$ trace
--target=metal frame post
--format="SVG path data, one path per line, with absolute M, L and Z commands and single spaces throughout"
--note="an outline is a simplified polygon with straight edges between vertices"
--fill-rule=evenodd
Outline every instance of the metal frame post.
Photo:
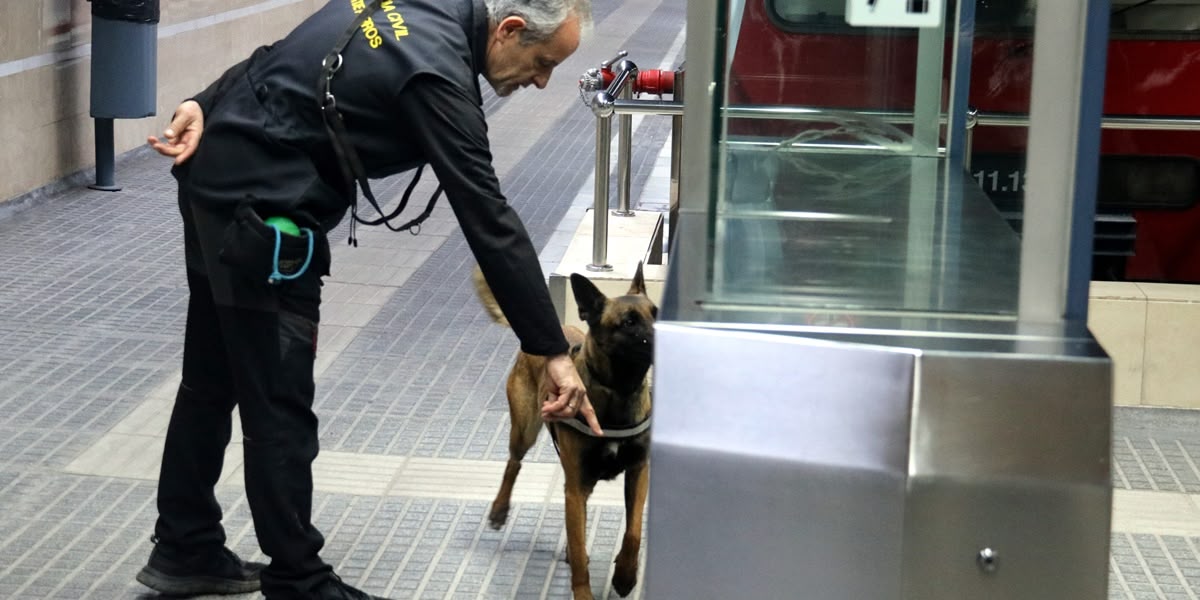
M 611 130 L 611 113 L 604 115 L 597 115 L 596 126 L 596 158 L 595 169 L 593 219 L 593 262 L 586 267 L 588 271 L 599 272 L 612 271 L 613 267 L 607 263 L 608 200 L 609 186 Z
M 958 0 L 953 41 L 954 47 L 951 64 L 952 84 L 949 95 L 946 138 L 947 154 L 951 168 L 961 171 L 968 160 L 967 149 L 967 129 L 970 73 L 972 66 L 972 59 L 976 14 L 975 0 Z
M 668 207 L 668 228 L 667 253 L 673 253 L 674 241 L 677 228 L 680 203 L 680 183 L 682 147 L 683 117 L 682 113 L 672 116 L 670 175 L 670 195 Z M 676 72 L 673 99 L 681 104 L 685 101 L 684 89 L 686 82 L 686 74 L 682 67 Z
M 95 173 L 95 183 L 87 186 L 91 189 L 101 191 L 120 191 L 121 187 L 115 185 L 114 119 L 98 117 L 94 120 L 95 143 L 94 141 L 96 162 Z
M 637 66 L 630 61 L 624 60 L 617 64 L 615 77 L 608 88 L 596 94 L 591 101 L 591 107 L 597 118 L 596 139 L 596 157 L 594 191 L 593 260 L 586 268 L 591 271 L 598 272 L 610 271 L 614 268 L 607 262 L 608 204 L 611 149 L 611 119 L 615 111 L 615 96 L 621 93 L 624 88 L 632 86 L 632 79 L 637 73 Z
M 687 36 L 686 53 L 687 77 L 683 87 L 687 103 L 683 116 L 683 137 L 688 140 L 689 159 L 681 165 L 679 214 L 680 235 L 676 236 L 672 250 L 680 256 L 687 256 L 688 260 L 674 261 L 675 280 L 667 282 L 667 293 L 683 298 L 702 299 L 708 295 L 713 249 L 709 242 L 715 235 L 710 212 L 716 210 L 718 194 L 722 184 L 725 156 L 714 145 L 714 133 L 724 130 L 724 113 L 719 109 L 726 101 L 727 50 L 729 18 L 727 1 L 717 0 L 713 2 L 687 2 Z
M 940 140 L 942 100 L 942 77 L 945 48 L 946 21 L 949 17 L 944 17 L 940 26 L 933 28 L 920 28 L 918 35 L 918 54 L 916 70 L 916 86 L 914 102 L 913 129 L 914 151 L 917 155 L 937 156 Z
M 612 212 L 613 215 L 627 217 L 635 214 L 630 207 L 631 188 L 632 120 L 632 114 L 620 114 L 618 118 L 618 160 L 617 164 L 618 174 L 618 209 Z M 623 100 L 632 100 L 633 94 L 632 78 L 636 77 L 639 69 L 631 61 L 625 60 L 618 64 L 618 72 L 628 72 L 630 80 L 620 89 L 619 98 Z
M 1109 0 L 1058 0 L 1039 3 L 1036 13 L 1033 71 L 1020 273 L 1018 319 L 1025 323 L 1086 322 L 1096 198 L 1109 13 Z

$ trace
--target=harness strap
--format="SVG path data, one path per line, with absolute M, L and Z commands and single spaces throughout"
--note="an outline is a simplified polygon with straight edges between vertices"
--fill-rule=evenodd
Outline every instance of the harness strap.
M 604 439 L 627 439 L 638 435 L 650 429 L 651 418 L 648 414 L 643 420 L 636 424 L 628 427 L 620 428 L 602 428 L 603 435 Z M 577 418 L 574 418 L 556 422 L 559 424 L 565 425 L 591 437 L 598 437 L 593 433 L 588 425 Z
M 354 197 L 352 201 L 349 243 L 356 246 L 355 223 L 370 225 L 384 224 L 393 231 L 410 231 L 415 235 L 419 234 L 421 225 L 432 213 L 434 207 L 443 190 L 440 184 L 430 199 L 424 211 L 415 218 L 397 227 L 390 222 L 407 206 L 409 198 L 424 170 L 421 166 L 406 190 L 397 209 L 390 214 L 386 214 L 376 199 L 370 187 L 366 171 L 354 147 L 350 142 L 343 118 L 336 105 L 336 98 L 332 92 L 332 80 L 343 64 L 342 52 L 367 19 L 380 10 L 383 0 L 373 0 L 359 15 L 352 25 L 346 30 L 323 60 L 321 75 L 318 85 L 318 94 L 325 127 L 329 136 L 347 187 Z M 365 220 L 357 215 L 357 198 L 353 191 L 356 183 L 370 204 L 382 217 L 376 220 Z
M 650 426 L 650 415 L 647 415 L 642 421 L 632 427 L 617 429 L 602 429 L 605 439 L 628 439 L 647 431 Z M 589 437 L 597 438 L 588 425 L 576 418 L 556 422 L 570 427 Z M 556 455 L 561 455 L 558 443 L 557 429 L 553 427 L 548 427 Z

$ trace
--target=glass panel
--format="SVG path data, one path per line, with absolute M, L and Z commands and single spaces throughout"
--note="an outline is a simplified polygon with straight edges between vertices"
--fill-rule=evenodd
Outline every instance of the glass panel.
M 1098 279 L 1200 284 L 1200 186 L 1196 185 L 1200 155 L 1200 126 L 1194 125 L 1188 129 L 1169 131 L 1158 129 L 1107 129 L 1102 136 L 1101 179 L 1097 212 L 1103 217 L 1133 222 L 1123 230 L 1098 220 L 1094 261 L 1103 268 L 1093 274 Z M 1151 1 L 1113 0 L 1105 98 L 1105 113 L 1130 118 L 1189 118 L 1200 124 L 1200 60 L 1200 0 L 1159 0 Z
M 1030 2 L 1022 0 L 979 0 L 976 5 L 976 32 L 972 50 L 972 62 L 968 101 L 985 118 L 971 132 L 972 152 L 969 168 L 970 175 L 980 188 L 992 201 L 1013 231 L 1018 234 L 1022 231 L 1024 208 L 1023 204 L 1026 173 L 1027 132 L 1031 93 L 1033 54 L 1033 23 L 1035 14 Z M 1000 124 L 987 117 L 1007 117 Z
M 703 304 L 712 309 L 791 311 L 798 323 L 812 323 L 836 313 L 835 322 L 862 325 L 864 317 L 930 315 L 991 319 L 1015 316 L 1019 240 L 974 182 L 960 170 L 949 169 L 936 122 L 932 146 L 916 143 L 913 122 L 923 71 L 932 72 L 932 119 L 942 116 L 951 84 L 948 53 L 953 40 L 937 29 L 850 27 L 845 20 L 845 0 L 767 0 L 746 3 L 727 75 L 717 96 L 725 100 L 713 141 L 721 173 L 709 225 L 713 243 L 710 292 Z M 934 35 L 932 49 L 922 52 L 922 35 Z M 922 61 L 933 64 L 933 70 L 921 69 Z
M 1200 123 L 1188 129 L 1157 129 L 1150 122 L 1138 128 L 1114 127 L 1104 130 L 1092 260 L 1094 280 L 1200 283 L 1200 169 Z M 1200 64 L 1193 58 L 1200 54 L 1200 0 L 1113 0 L 1105 93 L 1105 115 L 1129 119 L 1200 118 Z M 985 115 L 1003 114 L 1018 117 L 1016 126 L 979 126 L 973 131 L 974 151 L 970 173 L 1019 233 L 1022 221 L 1025 172 L 1026 133 L 1022 120 L 1028 114 L 1032 57 L 1032 10 L 1022 0 L 994 1 L 978 2 L 978 25 L 973 60 L 970 103 Z

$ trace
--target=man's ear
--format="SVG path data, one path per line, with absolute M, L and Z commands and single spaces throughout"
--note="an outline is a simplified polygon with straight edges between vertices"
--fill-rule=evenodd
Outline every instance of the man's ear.
M 518 40 L 528 25 L 523 18 L 514 14 L 503 19 L 497 26 L 497 35 L 498 39 L 506 41 L 513 40 Z
M 628 292 L 627 295 L 647 295 L 643 274 L 643 265 L 642 261 L 639 261 L 636 272 Z
M 591 324 L 599 321 L 608 298 L 587 278 L 574 272 L 570 277 L 573 293 L 578 307 L 580 320 Z

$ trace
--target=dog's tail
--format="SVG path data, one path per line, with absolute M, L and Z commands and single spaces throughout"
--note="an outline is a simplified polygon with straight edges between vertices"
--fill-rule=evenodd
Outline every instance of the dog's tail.
M 510 326 L 506 318 L 500 308 L 491 290 L 478 265 L 473 268 L 472 275 L 472 280 L 474 284 L 478 298 L 486 311 L 496 323 L 506 326 Z

